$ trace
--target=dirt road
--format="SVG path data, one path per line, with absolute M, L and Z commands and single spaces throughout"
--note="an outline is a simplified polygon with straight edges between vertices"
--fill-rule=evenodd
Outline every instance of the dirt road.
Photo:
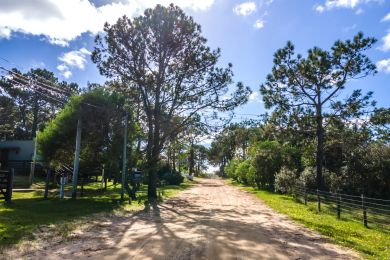
M 52 245 L 20 257 L 35 259 L 76 259 L 80 258 L 101 259 L 231 259 L 353 259 L 357 256 L 353 252 L 331 244 L 313 232 L 294 223 L 286 217 L 276 213 L 270 209 L 252 195 L 236 188 L 225 184 L 222 180 L 205 179 L 190 189 L 183 192 L 177 197 L 151 209 L 148 213 L 144 212 L 136 214 L 130 218 L 124 218 L 116 217 L 108 219 L 94 227 L 74 235 L 69 240 L 59 244 Z

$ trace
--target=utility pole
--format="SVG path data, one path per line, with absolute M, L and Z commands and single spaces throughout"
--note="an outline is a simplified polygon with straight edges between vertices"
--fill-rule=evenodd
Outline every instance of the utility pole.
M 126 110 L 124 118 L 124 130 L 123 149 L 123 161 L 121 185 L 121 199 L 123 202 L 124 198 L 124 191 L 126 175 L 127 161 L 127 141 L 128 119 L 128 113 Z
M 77 191 L 78 175 L 79 166 L 80 148 L 81 136 L 82 128 L 82 124 L 81 117 L 79 117 L 77 124 L 76 142 L 75 153 L 73 170 L 72 186 L 73 184 L 72 191 L 72 198 L 75 199 L 76 199 L 77 195 Z
M 34 141 L 34 151 L 31 165 L 30 166 L 29 184 L 31 186 L 33 182 L 34 178 L 35 170 L 36 161 L 37 151 L 37 141 L 35 136 Z

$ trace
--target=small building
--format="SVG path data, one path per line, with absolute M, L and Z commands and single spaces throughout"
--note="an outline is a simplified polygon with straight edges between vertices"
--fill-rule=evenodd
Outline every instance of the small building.
M 31 164 L 33 160 L 34 154 L 35 142 L 32 140 L 14 140 L 10 141 L 0 141 L 0 169 L 14 168 L 16 173 L 23 175 L 28 175 L 30 170 Z

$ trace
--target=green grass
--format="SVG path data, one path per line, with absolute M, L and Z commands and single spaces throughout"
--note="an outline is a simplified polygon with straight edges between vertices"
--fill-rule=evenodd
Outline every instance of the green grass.
M 278 194 L 267 191 L 255 189 L 251 187 L 246 187 L 231 180 L 230 183 L 254 194 L 263 201 L 270 207 L 278 212 L 287 215 L 292 219 L 330 238 L 332 241 L 360 252 L 363 257 L 369 259 L 390 259 L 390 232 L 382 228 L 374 226 L 366 229 L 361 223 L 350 220 L 347 216 L 339 221 L 336 216 L 325 210 L 319 213 L 317 212 L 315 203 L 309 203 L 308 206 L 298 202 L 291 196 Z
M 42 192 L 14 192 L 13 197 L 13 203 L 10 205 L 4 205 L 0 204 L 0 249 L 19 242 L 23 239 L 28 239 L 32 237 L 31 233 L 38 228 L 53 225 L 66 226 L 64 233 L 73 228 L 72 224 L 76 223 L 78 219 L 89 216 L 96 213 L 122 212 L 132 212 L 142 210 L 147 199 L 146 194 L 147 187 L 143 185 L 139 193 L 137 193 L 138 201 L 133 201 L 131 205 L 127 201 L 124 203 L 120 203 L 120 184 L 116 187 L 110 183 L 106 192 L 100 191 L 100 183 L 93 183 L 85 186 L 85 196 L 76 200 L 66 198 L 61 200 L 57 196 L 58 190 L 54 190 L 49 199 L 45 200 Z M 188 182 L 184 182 L 179 186 L 167 186 L 161 187 L 158 191 L 162 199 L 174 196 L 179 192 L 192 185 Z

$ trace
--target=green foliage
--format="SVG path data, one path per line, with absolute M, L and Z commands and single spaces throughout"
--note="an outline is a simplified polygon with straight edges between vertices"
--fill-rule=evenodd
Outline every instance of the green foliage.
M 47 70 L 38 68 L 34 69 L 30 69 L 27 73 L 23 73 L 14 68 L 9 72 L 7 77 L 2 77 L 0 80 L 0 122 L 2 122 L 0 129 L 0 139 L 6 138 L 9 139 L 33 139 L 37 131 L 45 126 L 47 122 L 54 118 L 58 110 L 63 107 L 63 102 L 68 101 L 68 93 L 78 93 L 78 84 L 72 83 L 61 82 L 55 77 L 54 73 Z M 46 90 L 48 85 L 55 86 L 60 90 L 53 99 L 51 96 L 51 92 Z M 34 84 L 37 91 L 31 88 L 31 84 Z
M 164 163 L 160 165 L 158 171 L 157 170 L 157 175 L 160 181 L 163 181 L 167 184 L 172 185 L 179 185 L 184 181 L 184 177 L 177 171 L 173 169 L 172 169 L 170 165 L 166 163 Z
M 188 16 L 177 6 L 172 4 L 166 7 L 158 4 L 154 9 L 146 9 L 142 15 L 131 19 L 123 15 L 114 25 L 106 23 L 104 29 L 105 33 L 103 38 L 100 34 L 95 38 L 96 45 L 91 58 L 98 66 L 100 73 L 110 78 L 120 79 L 125 85 L 115 86 L 117 90 L 123 91 L 132 102 L 140 104 L 141 119 L 146 127 L 147 135 L 147 142 L 146 157 L 149 176 L 149 197 L 156 197 L 156 185 L 158 180 L 155 169 L 162 151 L 167 142 L 190 127 L 193 119 L 202 114 L 211 117 L 217 112 L 229 112 L 239 105 L 246 102 L 251 91 L 249 87 L 245 87 L 241 82 L 234 87 L 229 87 L 233 82 L 232 64 L 223 68 L 217 67 L 220 56 L 220 49 L 212 50 L 206 45 L 207 41 L 202 35 L 201 28 L 192 17 Z M 228 98 L 221 99 L 228 91 L 230 95 Z M 203 125 L 208 125 L 211 121 L 203 120 Z
M 236 171 L 237 167 L 239 164 L 240 163 L 238 159 L 233 159 L 231 160 L 230 160 L 226 166 L 225 165 L 224 171 L 230 179 L 231 178 L 235 180 L 238 180 L 238 176 L 236 175 Z
M 184 177 L 178 172 L 174 171 L 170 172 L 166 172 L 162 175 L 161 179 L 170 185 L 179 185 L 184 181 Z
M 310 203 L 306 206 L 297 202 L 292 196 L 286 195 L 282 195 L 267 191 L 259 190 L 249 187 L 244 187 L 244 189 L 254 194 L 271 208 L 279 212 L 288 216 L 292 219 L 328 237 L 333 241 L 344 246 L 354 249 L 361 253 L 365 258 L 372 259 L 390 259 L 390 246 L 389 233 L 381 228 L 373 226 L 367 230 L 361 223 L 353 221 L 348 218 L 338 220 L 334 214 L 324 210 L 319 214 L 316 209 L 316 203 Z M 238 185 L 236 182 L 232 184 Z M 315 174 L 315 168 L 313 173 Z
M 242 183 L 246 184 L 250 184 L 253 179 L 253 173 L 255 170 L 253 166 L 252 167 L 251 162 L 250 160 L 246 160 L 244 161 L 243 161 L 236 166 L 235 172 L 235 176 L 237 176 L 237 180 Z
M 107 168 L 114 170 L 119 168 L 119 157 L 122 151 L 122 143 L 123 137 L 121 120 L 123 115 L 121 108 L 124 104 L 123 99 L 114 93 L 111 93 L 100 87 L 96 88 L 77 96 L 73 96 L 69 102 L 47 126 L 38 134 L 37 139 L 40 154 L 44 157 L 46 162 L 53 167 L 61 165 L 72 165 L 73 159 L 77 120 L 80 118 L 82 122 L 82 131 L 80 163 L 81 168 L 95 168 L 105 164 Z M 129 136 L 134 136 L 133 124 L 129 123 Z
M 315 189 L 316 187 L 316 169 L 313 167 L 307 166 L 302 172 L 299 177 L 299 184 L 311 189 Z
M 317 187 L 323 190 L 323 162 L 325 146 L 325 139 L 324 118 L 341 118 L 345 120 L 352 120 L 365 115 L 364 109 L 371 106 L 375 106 L 375 102 L 370 102 L 372 91 L 363 96 L 360 90 L 353 90 L 351 95 L 345 101 L 338 98 L 341 92 L 352 79 L 364 77 L 376 73 L 376 67 L 364 53 L 372 47 L 376 39 L 365 36 L 359 32 L 352 40 L 336 41 L 329 51 L 316 47 L 308 50 L 307 58 L 295 53 L 295 46 L 290 42 L 283 48 L 276 51 L 274 55 L 274 65 L 271 73 L 267 75 L 267 80 L 260 88 L 266 108 L 274 108 L 274 113 L 284 125 L 279 125 L 279 129 L 284 126 L 293 130 L 313 131 L 315 135 L 316 149 L 316 161 Z
M 256 177 L 255 179 L 257 187 L 262 188 L 267 188 L 273 190 L 274 185 L 275 175 L 281 168 L 283 163 L 282 149 L 279 143 L 275 141 L 266 141 L 254 144 L 250 149 L 250 154 L 253 159 L 252 163 L 256 171 Z
M 285 194 L 290 194 L 294 192 L 296 184 L 297 184 L 297 175 L 296 171 L 291 170 L 285 167 L 282 167 L 280 171 L 276 173 L 275 178 L 275 191 L 278 192 Z

